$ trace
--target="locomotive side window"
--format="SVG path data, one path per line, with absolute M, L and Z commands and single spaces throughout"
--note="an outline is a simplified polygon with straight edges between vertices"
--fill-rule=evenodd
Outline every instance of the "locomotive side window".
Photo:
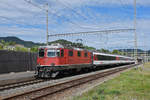
M 61 57 L 65 56 L 64 55 L 64 50 L 62 48 L 61 53 Z
M 39 49 L 39 57 L 44 57 L 44 49 Z
M 88 55 L 88 53 L 86 52 L 84 52 L 84 57 L 87 57 Z
M 79 50 L 77 54 L 78 54 L 78 58 L 79 57 L 81 56 L 81 52 Z
M 69 56 L 73 56 L 73 50 L 69 50 Z

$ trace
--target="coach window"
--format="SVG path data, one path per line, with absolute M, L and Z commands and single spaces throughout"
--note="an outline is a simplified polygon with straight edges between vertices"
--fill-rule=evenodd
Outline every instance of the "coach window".
M 102 59 L 101 55 L 97 55 L 96 58 L 98 60 L 102 60 L 101 57 Z
M 69 50 L 69 56 L 73 56 L 73 50 Z
M 64 51 L 65 50 L 61 49 L 61 57 L 65 56 L 64 55 Z
M 81 57 L 81 52 L 79 50 L 77 54 L 78 54 L 78 57 Z
M 113 60 L 116 60 L 116 57 L 113 57 Z
M 121 56 L 120 59 L 120 60 L 124 60 Z
M 98 55 L 98 60 L 108 60 L 108 56 L 104 55 Z
M 107 56 L 110 58 L 107 60 L 113 60 L 113 57 L 111 56 Z

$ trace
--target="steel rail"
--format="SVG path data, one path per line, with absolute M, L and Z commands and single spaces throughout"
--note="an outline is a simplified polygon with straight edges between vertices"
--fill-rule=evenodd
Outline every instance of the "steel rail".
M 43 82 L 46 80 L 38 79 L 32 79 L 34 80 L 30 80 L 16 83 L 9 84 L 0 86 L 0 91 L 8 90 L 11 89 L 24 86 L 29 85 L 30 85 L 38 83 Z

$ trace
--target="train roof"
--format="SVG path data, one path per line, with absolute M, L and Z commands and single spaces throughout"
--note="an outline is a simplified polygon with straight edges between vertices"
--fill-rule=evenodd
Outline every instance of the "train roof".
M 41 46 L 38 48 L 48 48 L 46 49 L 51 48 L 56 48 L 56 49 L 60 48 L 64 48 L 77 50 L 84 51 L 89 51 L 84 49 L 78 48 L 65 47 L 63 45 L 57 44 L 51 44 L 53 45 Z
M 65 47 L 59 44 L 51 44 L 53 45 L 41 46 L 38 48 L 57 48 L 55 49 L 59 48 L 63 48 Z
M 87 50 L 79 48 L 69 48 L 67 49 L 72 49 L 76 50 L 85 51 L 93 52 L 93 54 L 99 55 L 112 56 L 116 56 L 114 57 L 118 56 L 116 57 L 121 57 L 125 58 L 134 59 L 133 57 L 129 57 L 120 55 L 116 55 L 112 54 L 102 53 L 94 51 Z M 64 46 L 58 43 L 54 44 L 53 44 L 45 46 L 41 46 L 38 48 L 55 48 L 57 49 L 62 48 L 66 48 Z
M 93 54 L 100 55 L 111 56 L 115 56 L 120 57 L 133 59 L 134 58 L 130 57 L 119 55 L 109 54 L 96 52 L 93 52 Z

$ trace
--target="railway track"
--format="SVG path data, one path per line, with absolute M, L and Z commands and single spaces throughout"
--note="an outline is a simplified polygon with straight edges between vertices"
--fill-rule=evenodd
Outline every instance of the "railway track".
M 11 99 L 16 100 L 23 100 L 21 99 L 28 100 L 35 100 L 40 99 L 47 96 L 57 93 L 61 92 L 62 91 L 66 90 L 73 87 L 84 84 L 84 83 L 92 81 L 97 79 L 102 78 L 106 76 L 108 76 L 118 72 L 122 71 L 131 67 L 136 66 L 134 65 L 128 65 L 126 66 L 117 68 L 113 68 L 108 70 L 96 73 L 96 72 L 90 75 L 85 76 L 70 80 L 61 82 L 51 85 L 47 86 L 32 90 L 23 92 L 24 93 L 13 94 L 15 95 L 10 95 L 6 97 L 1 97 L 2 100 L 11 100 L 9 99 L 13 100 Z
M 20 82 L 9 84 L 0 86 L 0 91 L 8 90 L 11 89 L 18 88 L 23 86 L 30 85 L 42 82 L 47 81 L 47 80 L 38 79 L 34 79 L 32 80 L 31 80 Z

